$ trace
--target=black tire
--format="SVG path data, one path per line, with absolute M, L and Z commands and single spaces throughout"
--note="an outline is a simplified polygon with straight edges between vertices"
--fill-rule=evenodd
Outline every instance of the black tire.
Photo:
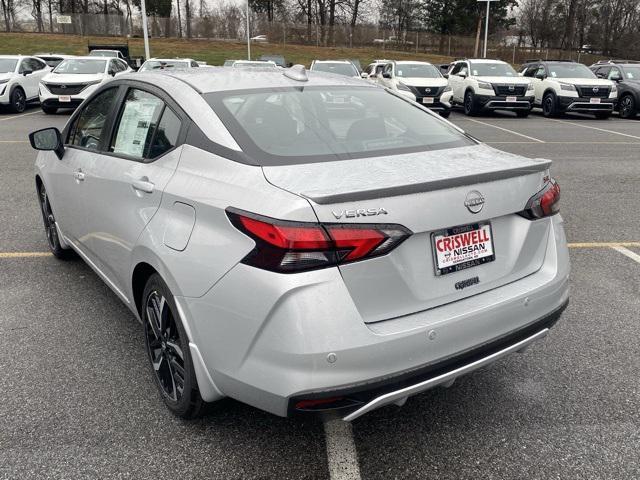
M 611 113 L 609 112 L 598 112 L 594 114 L 594 115 L 596 119 L 604 120 L 608 119 L 611 115 Z
M 46 114 L 56 114 L 58 110 L 58 108 L 56 107 L 50 107 L 42 105 L 41 107 L 43 112 Z
M 542 102 L 542 108 L 544 116 L 550 118 L 558 116 L 556 97 L 553 93 L 549 92 L 544 95 Z
M 637 115 L 636 104 L 634 97 L 630 94 L 626 94 L 620 99 L 618 107 L 620 117 L 626 119 L 633 118 Z
M 529 116 L 530 112 L 530 110 L 525 110 L 527 111 L 521 110 L 516 111 L 517 118 L 526 118 Z
M 55 221 L 55 217 L 44 185 L 40 185 L 38 189 L 38 197 L 47 239 L 48 245 L 51 252 L 55 257 L 61 260 L 67 260 L 75 257 L 76 255 L 74 251 L 70 249 L 64 249 L 61 245 Z
M 161 277 L 156 272 L 148 280 L 143 293 L 141 315 L 144 323 L 145 335 L 145 344 L 154 379 L 165 404 L 176 416 L 186 419 L 191 419 L 196 417 L 200 414 L 205 403 L 202 399 L 198 387 L 186 333 L 178 315 L 173 295 Z
M 444 110 L 446 111 L 441 111 L 440 110 L 439 115 L 444 118 L 449 118 L 451 112 L 450 110 Z
M 477 114 L 477 108 L 475 98 L 473 92 L 469 90 L 465 94 L 463 108 L 464 106 L 464 113 L 468 116 L 473 116 Z
M 21 87 L 17 87 L 11 92 L 10 99 L 10 108 L 12 112 L 17 113 L 21 113 L 25 111 L 27 103 L 26 99 L 26 95 Z

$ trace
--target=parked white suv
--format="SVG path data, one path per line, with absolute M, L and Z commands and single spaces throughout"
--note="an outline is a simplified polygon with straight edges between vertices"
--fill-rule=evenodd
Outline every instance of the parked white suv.
M 417 61 L 392 61 L 385 66 L 381 75 L 377 77 L 378 84 L 414 98 L 418 102 L 431 109 L 439 112 L 442 117 L 448 117 L 452 107 L 451 103 L 452 92 L 447 81 L 436 67 L 430 63 Z
M 14 112 L 19 113 L 25 110 L 27 103 L 38 100 L 38 86 L 40 81 L 50 70 L 45 62 L 37 58 L 29 56 L 4 55 L 0 57 L 0 105 L 7 106 Z
M 133 71 L 123 60 L 116 58 L 86 56 L 67 59 L 62 62 L 49 74 L 42 78 L 39 89 L 39 94 L 42 110 L 48 114 L 56 113 L 59 108 L 76 108 L 103 83 L 119 74 Z
M 376 59 L 366 67 L 364 69 L 361 73 L 361 77 L 368 80 L 373 83 L 377 83 L 377 77 L 383 73 L 384 67 L 392 60 Z
M 533 105 L 534 95 L 532 82 L 528 79 L 520 78 L 515 70 L 507 63 L 499 60 L 479 59 L 466 59 L 452 63 L 447 75 L 449 83 L 453 91 L 453 103 L 463 106 L 465 114 L 474 115 L 486 110 L 504 110 L 515 111 L 518 117 L 527 117 Z
M 544 116 L 553 117 L 565 112 L 574 112 L 591 113 L 598 119 L 607 119 L 613 111 L 617 100 L 617 86 L 613 81 L 599 78 L 585 65 L 571 61 L 561 61 L 555 60 L 543 61 L 529 61 L 520 68 L 520 73 L 525 78 L 533 82 L 535 93 L 535 105 L 542 108 Z

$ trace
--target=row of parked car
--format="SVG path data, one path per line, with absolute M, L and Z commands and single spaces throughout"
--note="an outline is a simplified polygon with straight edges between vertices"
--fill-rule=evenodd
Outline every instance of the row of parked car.
M 552 117 L 567 112 L 591 113 L 597 118 L 606 119 L 617 109 L 623 118 L 635 117 L 640 103 L 640 62 L 625 60 L 611 60 L 601 61 L 589 67 L 573 61 L 559 60 L 531 60 L 522 65 L 518 71 L 506 62 L 484 59 L 461 59 L 446 65 L 436 66 L 426 62 L 378 60 L 365 67 L 362 77 L 408 96 L 447 117 L 454 106 L 460 106 L 468 116 L 494 110 L 514 111 L 518 117 L 527 117 L 534 106 L 540 108 L 545 116 Z

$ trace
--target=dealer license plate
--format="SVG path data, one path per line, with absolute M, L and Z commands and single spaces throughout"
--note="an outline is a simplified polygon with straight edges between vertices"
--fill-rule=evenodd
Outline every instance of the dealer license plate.
M 507 98 L 506 96 L 506 101 L 509 102 L 515 102 L 517 101 L 517 97 L 513 96 L 508 96 Z
M 424 104 L 433 104 L 434 102 L 434 98 L 432 97 L 423 97 L 422 101 L 423 101 Z
M 591 98 L 590 101 L 591 104 L 599 104 L 601 103 L 601 99 L 599 98 Z
M 66 102 L 71 102 L 71 97 L 69 96 L 59 96 L 58 98 L 59 102 L 63 102 L 68 103 Z
M 481 265 L 495 260 L 492 232 L 490 223 L 486 222 L 450 228 L 432 234 L 432 245 L 436 270 L 436 275 L 442 275 Z

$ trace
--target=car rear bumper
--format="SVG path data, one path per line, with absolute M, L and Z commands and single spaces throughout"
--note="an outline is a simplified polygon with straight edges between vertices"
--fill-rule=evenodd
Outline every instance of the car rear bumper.
M 368 324 L 363 321 L 337 269 L 328 269 L 292 275 L 283 275 L 256 269 L 242 264 L 236 266 L 206 294 L 200 298 L 176 297 L 190 334 L 190 340 L 201 356 L 198 380 L 202 392 L 218 392 L 283 417 L 299 410 L 315 410 L 304 406 L 322 400 L 345 397 L 329 405 L 372 409 L 446 382 L 451 378 L 433 380 L 444 373 L 453 378 L 464 373 L 475 365 L 481 366 L 502 356 L 493 354 L 537 334 L 554 324 L 568 300 L 569 259 L 561 217 L 557 215 L 547 220 L 551 223 L 543 265 L 538 271 L 519 280 L 455 302 L 406 316 Z

